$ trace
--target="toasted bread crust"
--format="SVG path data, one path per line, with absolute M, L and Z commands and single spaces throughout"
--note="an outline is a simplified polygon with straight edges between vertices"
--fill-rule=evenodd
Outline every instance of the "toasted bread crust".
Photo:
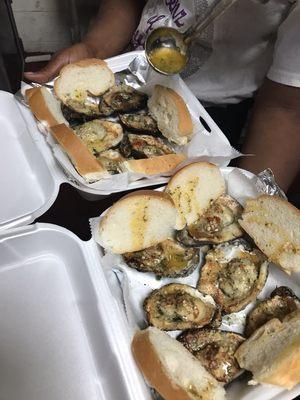
M 77 136 L 73 130 L 64 124 L 60 124 L 55 126 L 51 128 L 51 133 L 61 146 L 66 152 L 80 175 L 84 177 L 87 175 L 96 173 L 105 176 L 109 175 L 105 169 L 89 151 L 88 149 L 78 136 Z
M 40 88 L 38 87 L 34 87 L 32 88 L 26 89 L 25 93 L 25 97 L 27 101 L 28 102 L 31 96 L 38 91 L 39 91 Z
M 165 88 L 168 94 L 173 100 L 178 110 L 179 122 L 178 129 L 179 127 L 179 132 L 181 136 L 190 136 L 193 132 L 193 125 L 190 113 L 184 101 L 180 95 L 172 89 L 170 88 Z
M 149 175 L 161 174 L 165 173 L 169 173 L 179 164 L 186 159 L 186 155 L 181 153 L 179 154 L 170 154 L 158 156 L 153 157 L 145 159 L 131 160 L 124 161 L 123 166 L 125 170 L 138 173 L 143 173 Z
M 48 107 L 44 97 L 42 93 L 42 88 L 33 88 L 26 91 L 27 100 L 30 108 L 35 117 L 40 121 L 46 123 L 48 129 L 54 126 L 62 123 L 56 119 L 50 111 Z M 67 126 L 68 123 L 62 115 L 62 118 L 66 121 L 64 122 Z
M 132 342 L 132 351 L 136 362 L 150 386 L 156 389 L 161 396 L 166 400 L 191 400 L 191 398 L 186 391 L 177 385 L 167 374 L 162 364 L 159 359 L 158 355 L 150 340 L 148 331 L 141 331 L 136 333 Z

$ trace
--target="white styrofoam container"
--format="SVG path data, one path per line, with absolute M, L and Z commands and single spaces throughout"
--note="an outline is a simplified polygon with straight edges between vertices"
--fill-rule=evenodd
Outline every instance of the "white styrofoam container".
M 149 93 L 154 83 L 164 84 L 178 91 L 186 101 L 190 110 L 196 132 L 190 144 L 189 152 L 189 161 L 196 157 L 201 157 L 222 166 L 227 166 L 231 158 L 237 157 L 240 153 L 232 148 L 228 140 L 187 86 L 178 76 L 168 77 L 158 74 L 151 70 L 148 77 L 150 87 L 145 86 L 145 91 Z M 108 179 L 99 181 L 92 184 L 87 184 L 77 172 L 68 158 L 65 154 L 52 138 L 48 136 L 48 143 L 46 143 L 46 136 L 41 134 L 38 130 L 36 121 L 29 109 L 22 105 L 18 104 L 21 112 L 27 123 L 28 128 L 30 132 L 39 142 L 40 150 L 53 158 L 58 162 L 65 171 L 60 177 L 61 181 L 67 182 L 76 187 L 83 196 L 91 200 L 96 200 L 104 196 L 112 193 L 166 183 L 169 177 L 159 175 L 151 177 L 148 179 L 138 179 L 134 174 L 113 176 Z M 143 51 L 133 51 L 107 60 L 109 67 L 115 72 L 125 70 L 134 58 L 143 56 Z M 53 154 L 48 152 L 44 147 L 49 147 L 48 145 L 52 146 Z M 23 84 L 22 89 L 22 93 L 31 86 Z M 207 125 L 206 129 L 203 124 L 204 119 Z M 192 151 L 196 148 L 197 152 Z
M 199 269 L 187 277 L 174 279 L 166 278 L 157 279 L 153 274 L 144 273 L 133 269 L 120 262 L 121 256 L 108 252 L 106 260 L 105 250 L 99 242 L 98 229 L 99 223 L 108 210 L 106 210 L 100 217 L 91 219 L 90 223 L 94 239 L 99 245 L 102 266 L 110 285 L 112 294 L 118 302 L 120 309 L 126 317 L 126 329 L 129 333 L 129 343 L 132 339 L 132 335 L 138 326 L 141 330 L 145 325 L 145 318 L 142 306 L 145 298 L 154 290 L 172 282 L 180 283 L 195 286 L 199 278 Z M 242 375 L 226 386 L 226 400 L 291 400 L 300 395 L 300 382 L 290 391 L 271 385 L 260 384 L 255 386 L 246 384 L 251 378 L 251 373 Z M 220 169 L 226 183 L 228 194 L 237 199 L 243 205 L 248 197 L 254 197 L 259 194 L 255 185 L 255 175 L 250 172 L 231 167 L 225 167 Z M 278 286 L 286 286 L 293 290 L 296 295 L 300 296 L 300 273 L 295 273 L 290 276 L 279 267 L 270 262 L 267 281 L 257 299 L 262 300 L 269 297 L 272 291 Z M 255 302 L 253 302 L 244 309 L 237 313 L 232 314 L 228 321 L 223 317 L 223 323 L 220 329 L 239 333 L 243 333 L 245 317 L 253 307 Z M 176 337 L 178 332 L 169 332 L 171 336 Z M 159 187 L 158 191 L 164 189 Z M 230 177 L 232 172 L 234 176 Z
M 0 341 L 0 399 L 7 400 L 131 400 L 151 399 L 131 357 L 129 342 L 124 325 L 124 321 L 117 303 L 111 295 L 109 287 L 99 264 L 98 250 L 94 242 L 83 242 L 66 229 L 51 224 L 36 224 L 30 226 L 6 230 L 0 234 L 0 308 L 1 318 Z

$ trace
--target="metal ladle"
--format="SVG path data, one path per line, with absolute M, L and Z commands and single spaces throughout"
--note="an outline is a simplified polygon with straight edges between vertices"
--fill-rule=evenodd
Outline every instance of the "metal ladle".
M 147 38 L 145 44 L 145 53 L 148 61 L 153 68 L 158 72 L 167 75 L 171 75 L 179 73 L 184 69 L 188 61 L 189 55 L 189 49 L 190 43 L 204 31 L 213 21 L 224 13 L 224 12 L 238 0 L 216 0 L 203 20 L 196 23 L 185 32 L 181 33 L 176 29 L 168 27 L 162 27 L 154 30 Z

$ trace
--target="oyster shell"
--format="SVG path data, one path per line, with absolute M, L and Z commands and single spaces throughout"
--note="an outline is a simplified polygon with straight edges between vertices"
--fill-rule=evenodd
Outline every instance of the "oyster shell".
M 96 157 L 100 162 L 107 170 L 110 174 L 117 174 L 122 172 L 122 168 L 121 165 L 125 160 L 122 156 L 118 150 L 114 150 L 110 149 L 111 150 L 104 151 L 102 152 Z
M 142 135 L 134 134 L 128 133 L 130 134 L 125 135 L 120 145 L 120 150 L 123 155 L 127 158 L 132 157 L 136 159 L 147 158 L 151 158 L 151 157 L 175 153 L 169 144 L 168 146 L 162 139 L 158 138 L 148 135 Z
M 258 303 L 252 311 L 248 315 L 246 320 L 245 333 L 247 337 L 251 336 L 254 331 L 267 322 L 273 318 L 277 318 L 281 320 L 288 314 L 300 308 L 300 301 L 297 297 L 292 290 L 284 286 L 282 286 L 277 288 L 271 293 L 270 298 L 264 300 Z
M 123 258 L 127 265 L 142 272 L 152 272 L 159 277 L 180 277 L 187 276 L 192 273 L 199 263 L 199 249 L 187 248 L 172 239 L 168 239 L 156 245 L 140 251 L 123 254 Z
M 137 113 L 139 114 L 126 114 L 120 115 L 120 118 L 121 122 L 125 128 L 126 129 L 130 131 L 146 133 L 154 135 L 157 135 L 159 132 L 157 124 L 153 117 L 148 114 L 143 114 Z
M 148 323 L 162 330 L 183 330 L 202 327 L 210 323 L 214 316 L 216 309 L 215 303 L 211 296 L 205 295 L 200 292 L 196 289 L 188 285 L 172 283 L 153 291 L 144 301 L 144 309 L 146 313 Z
M 201 270 L 201 275 L 198 284 L 198 289 L 203 292 L 211 295 L 222 309 L 223 313 L 230 313 L 239 311 L 255 299 L 265 285 L 268 273 L 268 263 L 264 255 L 257 249 L 249 251 L 243 242 L 237 240 L 232 243 L 228 243 L 219 245 L 207 252 L 204 265 Z
M 205 328 L 183 332 L 178 338 L 178 339 L 202 364 L 217 380 L 225 384 L 227 384 L 243 372 L 234 356 L 235 352 L 245 339 L 240 335 L 236 333 Z
M 82 140 L 93 154 L 96 156 L 100 153 L 116 146 L 119 144 L 123 137 L 123 130 L 120 124 L 109 121 L 97 119 L 96 119 L 74 127 L 76 133 Z
M 220 196 L 214 201 L 212 201 L 210 205 L 204 213 L 196 222 L 187 227 L 187 234 L 185 234 L 186 239 L 191 238 L 196 244 L 209 243 L 217 244 L 232 240 L 242 236 L 243 232 L 237 221 L 240 217 L 242 212 L 242 206 L 234 199 L 228 195 L 225 194 Z M 182 237 L 184 240 L 184 236 L 182 233 Z
M 98 109 L 102 110 L 104 106 L 108 106 L 113 112 L 126 113 L 142 109 L 146 107 L 147 103 L 148 96 L 144 93 L 140 92 L 129 86 L 123 84 L 121 85 L 115 86 L 106 92 L 102 97 L 100 103 L 102 104 Z M 104 101 L 104 105 L 102 103 L 102 99 Z M 108 111 L 108 108 L 105 109 Z

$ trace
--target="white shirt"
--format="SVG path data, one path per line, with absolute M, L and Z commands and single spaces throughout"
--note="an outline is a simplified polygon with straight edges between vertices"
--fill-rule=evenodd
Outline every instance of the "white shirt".
M 195 43 L 192 48 L 190 61 L 187 70 L 182 74 L 185 81 L 198 98 L 205 102 L 217 104 L 236 103 L 246 98 L 252 97 L 254 93 L 261 84 L 266 76 L 273 81 L 293 86 L 300 87 L 300 0 L 237 0 L 237 2 L 211 26 L 204 33 L 201 37 L 201 43 Z M 149 0 L 144 8 L 140 23 L 132 39 L 133 48 L 142 49 L 147 35 L 154 29 L 160 26 L 172 26 L 183 32 L 201 16 L 213 2 L 213 0 Z

